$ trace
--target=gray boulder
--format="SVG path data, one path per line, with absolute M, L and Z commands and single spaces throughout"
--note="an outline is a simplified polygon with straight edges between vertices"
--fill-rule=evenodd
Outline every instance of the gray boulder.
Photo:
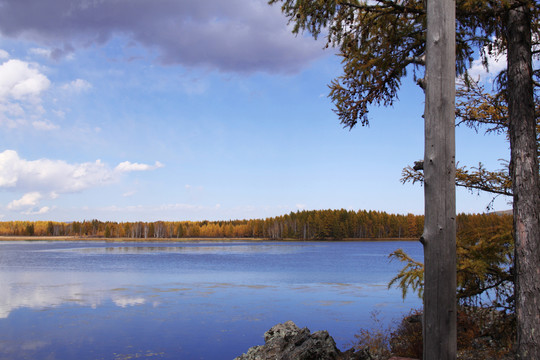
M 264 335 L 265 345 L 252 347 L 244 354 L 234 360 L 367 360 L 372 359 L 368 351 L 355 351 L 351 349 L 345 352 L 341 352 L 336 346 L 335 342 L 327 331 L 318 331 L 311 334 L 308 328 L 299 328 L 291 321 L 276 325 L 269 330 Z

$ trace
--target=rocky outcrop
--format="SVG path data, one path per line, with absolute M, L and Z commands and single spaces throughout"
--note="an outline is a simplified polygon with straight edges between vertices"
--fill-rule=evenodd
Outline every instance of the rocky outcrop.
M 265 345 L 252 347 L 244 354 L 234 360 L 371 360 L 368 350 L 362 350 L 356 351 L 352 349 L 342 353 L 336 346 L 335 342 L 327 331 L 318 331 L 311 334 L 308 328 L 298 328 L 291 320 L 284 323 L 276 325 L 269 330 L 264 335 Z

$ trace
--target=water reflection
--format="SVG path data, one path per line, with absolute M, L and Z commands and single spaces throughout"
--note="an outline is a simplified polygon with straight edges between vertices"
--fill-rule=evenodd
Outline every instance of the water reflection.
M 361 286 L 355 284 L 333 283 L 322 283 L 306 285 L 283 286 L 268 284 L 241 284 L 220 282 L 216 283 L 172 283 L 144 285 L 137 284 L 137 276 L 132 274 L 114 274 L 105 276 L 101 273 L 75 273 L 67 274 L 56 272 L 38 272 L 18 273 L 0 272 L 0 286 L 2 293 L 0 300 L 0 318 L 7 318 L 12 311 L 21 308 L 28 308 L 38 310 L 59 307 L 65 304 L 74 304 L 89 307 L 94 309 L 106 302 L 110 302 L 121 308 L 151 304 L 155 307 L 161 303 L 164 294 L 174 293 L 178 296 L 189 298 L 200 298 L 242 290 L 250 290 L 265 293 L 273 292 L 315 294 L 328 293 L 333 297 L 346 296 L 358 299 L 373 295 L 373 291 L 381 291 L 380 287 L 375 285 Z M 332 303 L 339 304 L 353 304 L 352 300 L 345 301 L 333 300 L 315 300 L 312 304 L 319 304 L 327 306 Z
M 167 246 L 117 246 L 66 249 L 61 251 L 77 252 L 85 254 L 154 254 L 169 253 L 192 254 L 208 255 L 209 254 L 216 255 L 247 254 L 266 254 L 270 255 L 287 254 L 293 254 L 301 251 L 302 246 L 296 245 L 279 244 L 265 245 L 240 245 L 234 244 L 226 244 L 210 246 L 203 245 Z
M 147 302 L 144 298 L 133 296 L 127 288 L 108 288 L 107 285 L 112 285 L 119 280 L 118 284 L 123 283 L 124 277 L 113 276 L 105 280 L 100 274 L 76 273 L 68 274 L 56 272 L 28 272 L 24 273 L 8 272 L 0 272 L 0 286 L 2 293 L 0 300 L 0 318 L 7 318 L 11 312 L 19 308 L 27 308 L 40 310 L 50 308 L 58 307 L 66 303 L 70 303 L 95 308 L 101 304 L 107 299 L 121 307 L 139 305 Z
M 403 303 L 398 290 L 387 291 L 386 284 L 399 267 L 386 261 L 387 254 L 400 245 L 415 257 L 422 250 L 414 244 L 377 244 L 377 249 L 368 244 L 274 243 L 248 244 L 178 244 L 38 243 L 0 243 L 0 358 L 116 359 L 147 355 L 165 359 L 230 359 L 246 351 L 249 346 L 263 343 L 263 333 L 276 323 L 291 320 L 312 330 L 328 329 L 341 348 L 352 340 L 352 336 L 361 326 L 369 326 L 371 310 L 383 309 L 388 321 L 399 314 L 419 305 L 419 299 L 411 298 Z

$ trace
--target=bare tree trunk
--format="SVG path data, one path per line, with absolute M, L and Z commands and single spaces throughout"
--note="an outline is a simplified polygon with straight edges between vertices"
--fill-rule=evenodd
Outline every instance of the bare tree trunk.
M 508 83 L 509 125 L 511 156 L 511 170 L 513 190 L 513 206 L 515 249 L 515 280 L 518 358 L 523 359 L 540 359 L 540 194 L 539 173 L 535 123 L 532 71 L 531 36 L 531 14 L 527 5 L 522 5 L 509 11 L 507 27 L 508 65 Z
M 424 173 L 425 177 L 425 222 L 423 235 L 425 272 L 424 283 L 424 360 L 456 360 L 456 256 L 455 193 L 455 2 L 451 0 L 427 0 L 426 84 Z

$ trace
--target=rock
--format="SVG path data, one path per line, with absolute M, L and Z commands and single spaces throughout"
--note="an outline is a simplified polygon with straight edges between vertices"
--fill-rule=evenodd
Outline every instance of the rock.
M 336 346 L 335 342 L 327 331 L 318 331 L 311 334 L 308 328 L 299 328 L 291 321 L 276 325 L 269 330 L 264 335 L 265 345 L 252 347 L 244 354 L 234 360 L 367 360 L 372 359 L 368 351 L 355 351 L 351 349 L 345 352 L 341 352 Z

